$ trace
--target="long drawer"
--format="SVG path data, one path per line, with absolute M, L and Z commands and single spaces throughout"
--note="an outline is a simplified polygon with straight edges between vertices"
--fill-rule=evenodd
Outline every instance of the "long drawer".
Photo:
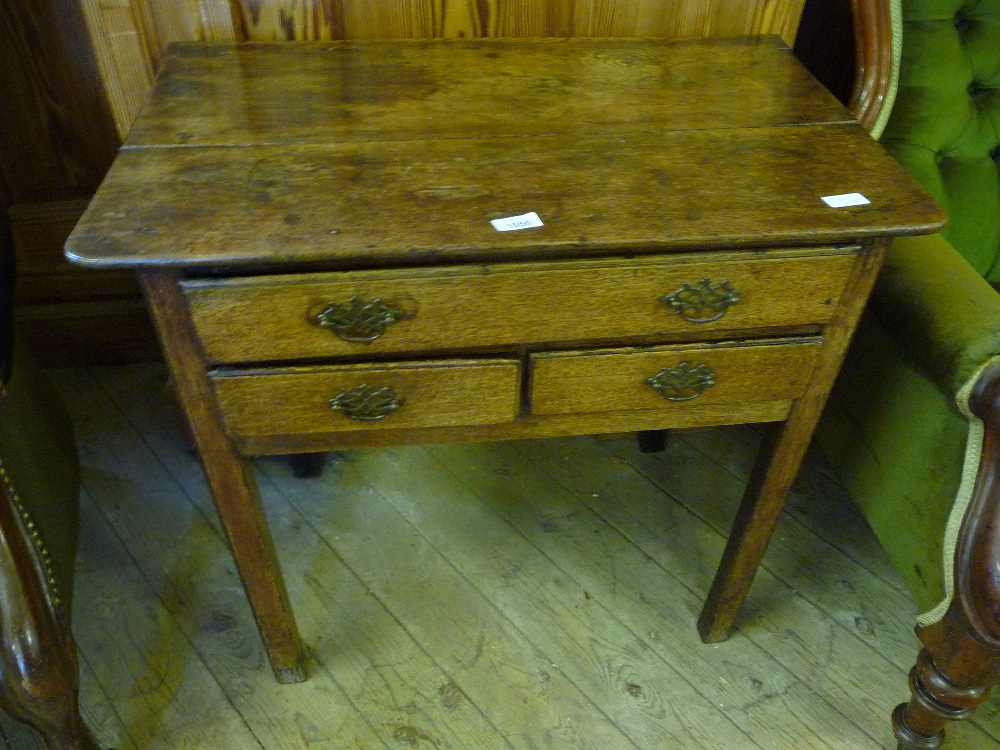
M 700 254 L 650 258 L 554 262 L 190 280 L 183 285 L 205 356 L 212 363 L 244 363 L 330 357 L 364 357 L 368 355 L 481 349 L 526 344 L 551 344 L 676 335 L 691 339 L 713 333 L 787 326 L 820 325 L 830 320 L 855 259 L 857 248 Z
M 565 414 L 682 409 L 690 405 L 766 402 L 794 399 L 803 393 L 810 379 L 822 345 L 822 339 L 810 338 L 761 343 L 731 343 L 706 346 L 685 345 L 632 349 L 542 353 L 532 356 L 531 413 L 539 416 Z
M 513 360 L 455 360 L 435 362 L 392 363 L 376 366 L 360 365 L 212 372 L 211 377 L 227 429 L 233 436 L 254 436 L 399 428 L 445 427 L 496 424 L 514 420 L 518 416 L 520 397 L 520 364 Z

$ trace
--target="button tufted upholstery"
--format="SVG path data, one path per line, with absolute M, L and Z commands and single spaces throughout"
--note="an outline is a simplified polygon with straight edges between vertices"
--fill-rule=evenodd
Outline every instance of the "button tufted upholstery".
M 908 0 L 903 3 L 903 43 L 899 89 L 892 114 L 881 141 L 947 210 L 951 219 L 943 235 L 989 282 L 1000 282 L 1000 0 Z
M 911 700 L 894 711 L 893 726 L 901 750 L 932 750 L 941 744 L 944 727 L 987 699 L 991 687 L 1000 684 L 1000 472 L 1000 293 L 1000 278 L 1000 0 L 903 0 L 891 13 L 903 22 L 898 92 L 880 142 L 947 208 L 950 222 L 942 234 L 896 239 L 888 249 L 885 263 L 817 433 L 817 441 L 922 608 L 916 632 L 924 647 L 911 676 Z
M 950 566 L 944 564 L 944 530 L 959 488 L 968 421 L 954 403 L 957 392 L 989 358 L 1000 353 L 1000 297 L 986 280 L 1000 282 L 1000 169 L 995 158 L 1000 140 L 1000 0 L 902 0 L 902 51 L 897 95 L 880 142 L 946 207 L 950 219 L 942 235 L 898 239 L 891 247 L 857 339 L 845 364 L 817 438 L 925 611 L 946 598 Z

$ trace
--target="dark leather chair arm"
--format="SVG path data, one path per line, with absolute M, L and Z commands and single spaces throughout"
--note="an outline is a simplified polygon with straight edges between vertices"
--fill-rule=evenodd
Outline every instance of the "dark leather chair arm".
M 15 280 L 15 262 L 12 239 L 10 235 L 10 229 L 5 212 L 0 209 L 0 387 L 6 384 L 9 377 L 12 364 L 13 338 L 13 300 Z

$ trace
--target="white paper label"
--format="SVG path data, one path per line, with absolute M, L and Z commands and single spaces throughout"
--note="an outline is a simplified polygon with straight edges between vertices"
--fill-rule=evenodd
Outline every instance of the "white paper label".
M 536 212 L 531 212 L 522 215 L 498 219 L 491 220 L 491 225 L 498 231 L 502 232 L 520 230 L 544 226 Z
M 839 208 L 869 204 L 871 202 L 863 195 L 857 192 L 853 193 L 844 194 L 822 197 L 822 201 L 830 207 Z

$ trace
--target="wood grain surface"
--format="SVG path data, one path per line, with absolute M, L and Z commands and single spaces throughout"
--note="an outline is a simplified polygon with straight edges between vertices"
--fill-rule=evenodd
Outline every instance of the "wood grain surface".
M 234 436 L 279 435 L 289 433 L 345 432 L 505 423 L 513 421 L 519 413 L 520 389 L 520 368 L 517 360 L 463 360 L 330 367 L 296 368 L 284 370 L 242 371 L 218 373 L 212 381 L 227 430 Z M 358 388 L 364 384 L 374 389 L 388 388 L 403 401 L 399 408 L 378 421 L 359 421 L 332 409 L 330 401 L 342 391 Z
M 669 258 L 516 264 L 333 274 L 311 274 L 189 281 L 182 284 L 205 357 L 215 363 L 289 360 L 320 357 L 374 357 L 390 353 L 455 350 L 527 344 L 566 346 L 567 342 L 622 339 L 721 338 L 743 331 L 824 324 L 833 313 L 855 258 L 853 249 L 820 248 L 813 251 L 800 250 L 725 254 L 706 262 L 703 255 L 677 255 Z M 367 303 L 379 299 L 403 316 L 370 344 L 346 341 L 317 324 L 317 315 L 332 303 L 344 305 L 354 296 Z M 713 322 L 690 322 L 661 298 L 708 278 L 716 288 L 726 281 L 740 298 Z M 238 338 L 231 335 L 235 325 L 240 331 Z
M 99 72 L 120 137 L 125 137 L 137 115 L 169 42 L 188 40 L 270 42 L 357 39 L 402 39 L 512 37 L 648 37 L 683 38 L 778 34 L 791 46 L 795 38 L 805 0 L 743 0 L 722 3 L 693 0 L 647 0 L 625 3 L 620 0 L 546 0 L 542 2 L 508 2 L 504 0 L 394 0 L 390 2 L 320 0 L 123 0 L 113 3 L 84 0 L 83 9 Z
M 0 195 L 4 209 L 12 202 L 63 199 L 93 192 L 109 167 L 119 144 L 98 74 L 90 54 L 89 42 L 78 3 L 63 4 L 52 0 L 8 0 L 0 6 L 0 84 L 4 105 L 0 110 L 0 179 Z
M 126 138 L 163 61 L 167 44 L 177 41 L 323 41 L 339 39 L 533 37 L 653 37 L 674 38 L 776 34 L 790 45 L 794 43 L 804 0 L 732 0 L 724 3 L 699 0 L 512 0 L 393 0 L 389 2 L 347 2 L 336 0 L 88 0 L 68 5 L 50 0 L 10 0 L 0 12 L 0 36 L 6 41 L 0 55 L 0 84 L 7 105 L 0 117 L 0 203 L 43 201 L 92 194 L 110 164 L 119 143 Z M 105 345 L 95 315 L 67 319 L 66 329 L 50 331 L 86 360 L 117 359 L 119 353 Z M 77 300 L 74 289 L 89 285 L 87 278 L 58 272 L 54 266 L 44 277 L 36 276 L 27 295 L 33 302 Z M 138 299 L 135 287 L 126 277 L 107 277 L 93 282 L 95 294 Z M 34 342 L 48 361 L 65 360 L 39 330 Z M 120 350 L 144 351 L 145 329 Z M 451 78 L 461 85 L 462 74 Z
M 82 0 L 81 6 L 107 102 L 110 106 L 119 138 L 124 140 L 144 102 L 160 68 L 166 46 L 173 41 L 194 40 L 235 42 L 238 38 L 230 0 L 125 0 L 121 2 L 103 2 L 99 0 Z
M 777 401 L 796 398 L 804 392 L 819 356 L 821 344 L 818 340 L 798 339 L 784 342 L 733 345 L 656 347 L 643 349 L 545 353 L 532 356 L 531 412 L 538 415 L 604 412 L 622 410 L 654 410 L 680 412 L 692 405 Z M 692 367 L 707 366 L 714 375 L 714 383 L 690 401 L 671 402 L 649 385 L 647 379 L 665 369 L 676 370 L 684 361 Z
M 707 3 L 696 0 L 643 0 L 625 3 L 618 0 L 547 0 L 536 2 L 449 0 L 433 3 L 422 0 L 394 0 L 390 2 L 344 2 L 340 0 L 234 0 L 234 6 L 238 7 L 246 40 L 266 41 L 380 38 L 476 37 L 627 36 L 658 36 L 675 38 L 774 33 L 793 43 L 804 3 L 800 0 L 744 0 L 722 3 Z
M 125 146 L 270 144 L 531 135 L 798 124 L 804 122 L 853 122 L 849 114 L 795 59 L 791 51 L 776 37 L 676 41 L 623 39 L 441 40 L 240 46 L 184 44 L 172 46 L 148 103 L 130 133 Z
M 89 265 L 287 263 L 381 266 L 631 250 L 646 252 L 689 246 L 829 242 L 928 231 L 944 222 L 939 208 L 856 124 L 846 123 L 841 107 L 811 79 L 785 48 L 771 38 L 670 43 L 646 40 L 448 41 L 238 48 L 211 45 L 181 47 L 171 59 L 148 110 L 67 244 L 69 257 Z M 497 233 L 489 220 L 536 211 L 544 226 L 526 231 Z M 871 204 L 844 210 L 825 207 L 820 197 L 861 191 Z M 141 205 L 129 199 L 141 191 Z
M 341 268 L 538 258 L 715 248 L 851 242 L 866 237 L 928 232 L 943 225 L 944 214 L 926 193 L 856 125 L 815 125 L 798 127 L 698 130 L 520 138 L 477 138 L 325 145 L 124 149 L 66 245 L 71 260 L 91 266 L 287 264 L 322 263 Z M 535 210 L 545 226 L 525 231 L 498 233 L 489 221 Z M 871 203 L 848 209 L 829 209 L 820 197 L 861 191 Z

